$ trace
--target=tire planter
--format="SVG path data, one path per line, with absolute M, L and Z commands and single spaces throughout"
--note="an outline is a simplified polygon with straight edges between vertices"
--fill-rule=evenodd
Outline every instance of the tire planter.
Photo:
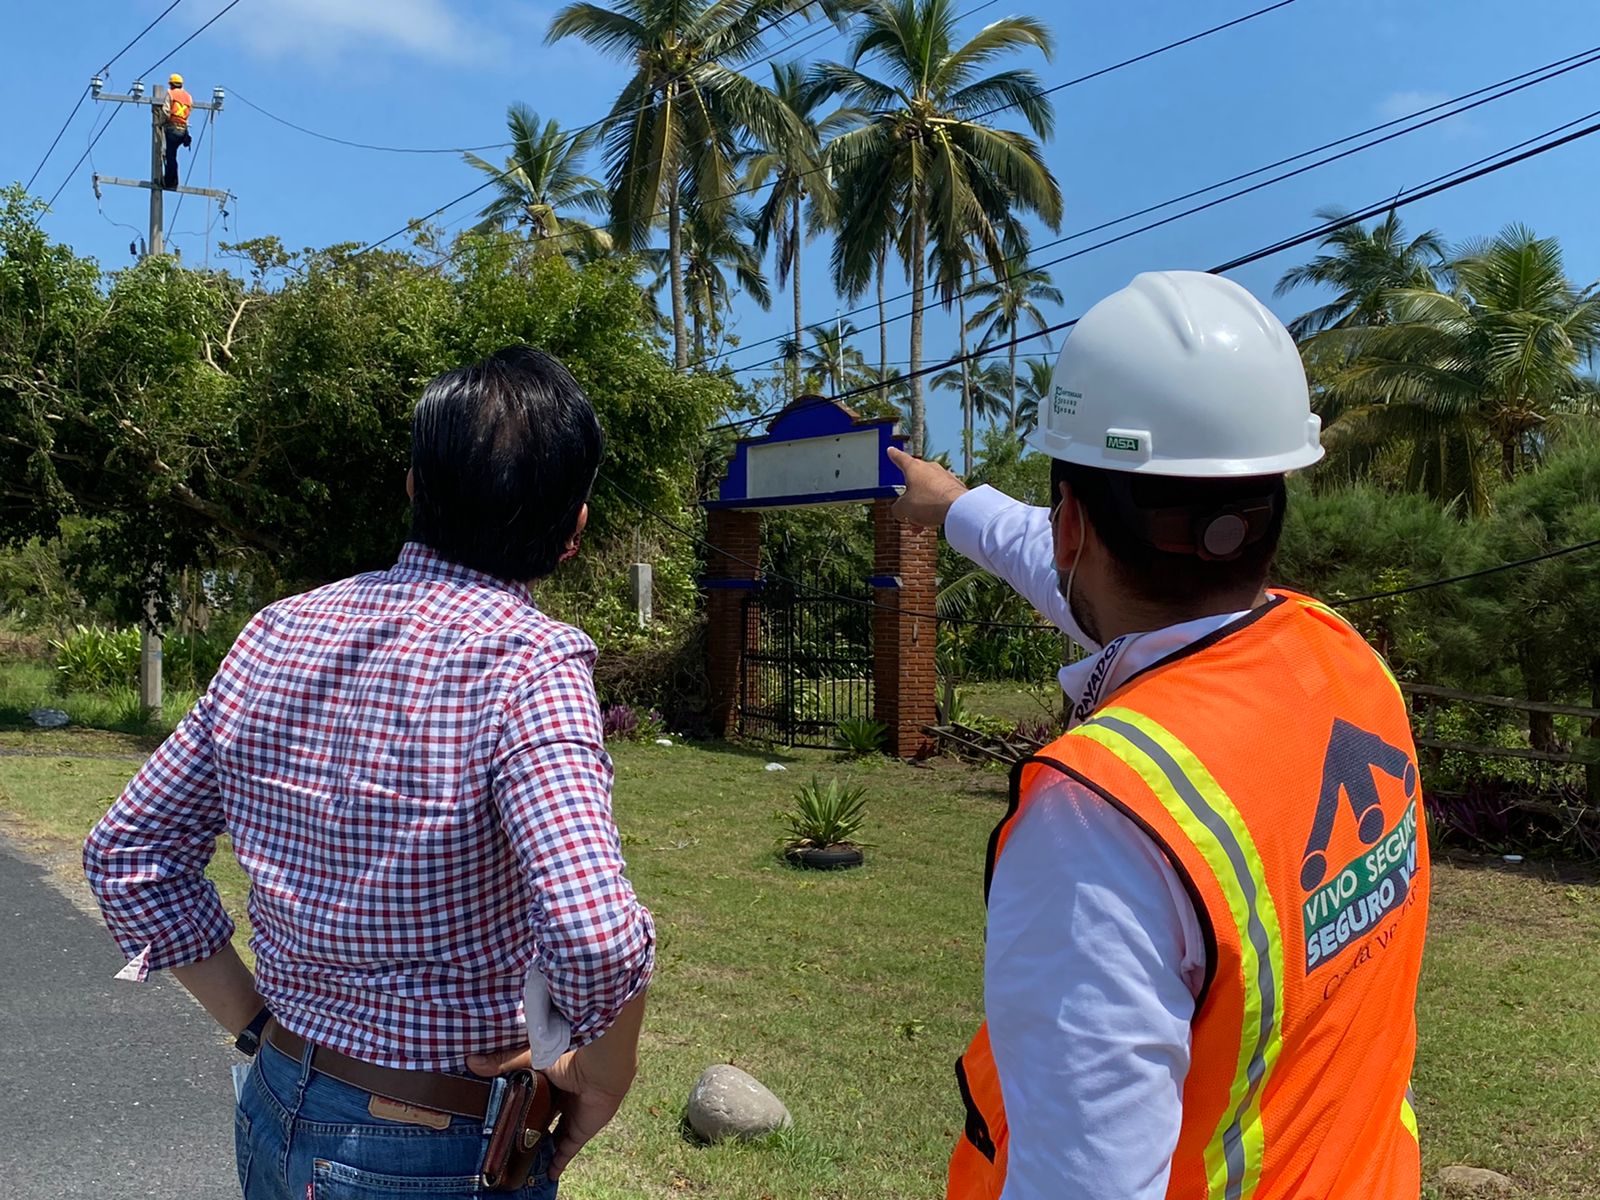
M 826 847 L 791 847 L 785 851 L 785 859 L 794 866 L 807 869 L 826 870 L 843 869 L 861 866 L 865 860 L 861 847 L 845 844 Z

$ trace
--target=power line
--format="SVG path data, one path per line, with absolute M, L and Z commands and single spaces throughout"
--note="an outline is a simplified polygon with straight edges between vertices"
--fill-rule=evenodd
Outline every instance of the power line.
M 1320 225 L 1292 237 L 1208 269 L 1208 273 L 1222 274 L 1325 236 L 1330 233 L 1432 197 L 1566 145 L 1600 131 L 1600 123 L 1591 125 L 1488 166 L 1439 178 L 1446 181 L 1377 203 L 1359 212 Z M 905 374 L 894 380 L 865 385 L 842 393 L 833 398 L 840 401 L 882 390 L 905 381 L 948 369 L 1073 327 L 1080 318 L 1074 318 L 1031 333 L 993 344 Z M 1547 137 L 1576 123 L 1570 121 L 1538 137 Z M 1597 110 L 1579 121 L 1600 115 Z M 1517 144 L 1526 145 L 1535 138 Z
M 196 143 L 190 159 L 191 165 L 197 160 L 214 116 L 214 110 L 207 109 L 206 120 L 201 130 L 199 139 Z M 172 232 L 176 230 L 178 217 L 185 197 L 185 193 L 179 192 L 168 227 L 167 240 L 171 240 Z
M 453 147 L 403 147 L 379 145 L 344 139 L 316 131 L 288 120 L 269 111 L 245 97 L 236 89 L 230 86 L 228 90 L 230 98 L 241 102 L 270 120 L 313 138 L 348 147 L 380 152 L 423 155 L 455 155 L 472 152 L 502 149 L 513 146 L 514 142 L 509 141 L 482 145 Z
M 650 518 L 717 555 L 761 573 L 762 577 L 793 588 L 796 592 L 905 616 L 956 625 L 1005 630 L 1056 631 L 1056 627 L 1046 622 L 1005 622 L 974 618 L 951 617 L 900 608 L 859 597 L 813 587 L 792 578 L 763 570 L 760 564 L 732 553 L 658 512 L 602 472 L 601 478 L 615 491 Z M 1456 575 L 1332 602 L 1329 607 L 1342 608 L 1456 584 L 1521 568 L 1599 547 L 1598 538 L 1535 555 Z
M 90 155 L 94 147 L 122 110 L 122 106 L 118 105 L 112 111 L 105 121 L 93 135 L 84 151 L 47 202 L 47 207 L 53 207 L 56 201 L 83 163 Z
M 1279 0 L 1274 4 L 1166 44 L 1119 62 L 1042 90 L 1038 95 L 1051 94 L 1149 59 L 1254 19 L 1298 1 Z M 755 194 L 774 185 L 766 183 L 757 185 L 745 185 L 710 200 L 712 204 Z M 421 220 L 426 221 L 484 190 L 496 181 L 492 179 L 436 209 Z M 416 222 L 410 223 L 356 253 L 363 253 L 387 242 L 411 229 Z M 994 107 L 972 119 L 979 119 L 1015 107 L 1015 101 Z M 797 178 L 804 178 L 830 170 L 830 165 L 825 163 L 800 173 Z M 994 4 L 996 0 L 988 1 L 957 17 L 962 20 Z M 668 215 L 668 210 L 664 209 L 652 215 L 654 219 Z M 558 233 L 546 241 L 576 234 Z M 605 123 L 608 118 L 585 128 L 593 128 Z
M 35 180 L 53 154 L 62 137 L 91 91 L 91 85 L 86 85 L 60 129 L 24 186 L 24 190 L 30 190 Z M 103 76 L 109 75 L 110 68 L 183 0 L 173 0 L 170 4 L 114 55 L 108 60 L 99 73 Z
M 149 75 L 156 70 L 165 62 L 174 56 L 202 33 L 204 32 L 240 3 L 240 0 L 231 0 L 228 4 L 176 46 L 159 58 L 138 77 L 142 78 Z
M 1457 575 L 1334 602 L 1329 606 L 1337 608 L 1389 598 L 1456 584 L 1495 574 L 1536 564 L 1583 551 L 1600 547 L 1600 537 L 1515 561 L 1504 563 Z
M 506 177 L 507 172 L 498 172 L 491 178 L 438 207 L 422 217 L 413 219 L 384 237 L 361 247 L 355 254 L 364 254 L 381 246 L 421 224 L 430 220 L 487 189 Z M 787 9 L 728 50 L 724 56 L 728 57 L 752 45 L 777 25 L 802 14 L 810 5 L 803 4 L 795 8 Z M 576 139 L 617 119 L 619 114 L 611 113 L 569 133 L 565 145 L 570 146 Z M 779 47 L 761 62 L 771 63 L 799 42 L 792 38 L 790 42 Z M 559 232 L 544 240 L 551 241 L 574 234 L 566 232 Z M 649 104 L 641 104 L 627 115 L 636 115 L 648 108 Z M 998 2 L 998 0 L 985 0 L 974 12 Z M 740 194 L 737 190 L 718 200 L 731 198 Z M 667 209 L 653 215 L 652 219 L 667 215 Z M 813 18 L 807 18 L 806 27 L 816 24 Z
M 1242 197 L 1383 144 L 1600 61 L 1600 44 L 1582 52 L 1544 65 L 1446 101 L 1223 180 L 1038 245 L 1001 260 L 1021 265 L 1023 269 L 1040 269 L 1066 262 Z M 1080 239 L 1218 189 L 1385 130 L 1393 130 L 1377 138 L 1103 240 L 1074 252 L 1041 262 L 1029 261 L 1038 251 Z M 856 330 L 857 334 L 869 333 L 910 317 L 910 312 L 902 312 Z M 764 368 L 784 360 L 781 355 L 732 368 L 747 371 Z M 781 341 L 792 334 L 784 333 L 742 346 L 747 350 Z M 843 319 L 869 311 L 876 305 L 862 305 L 837 315 Z M 917 296 L 914 288 L 884 301 L 891 304 Z M 1393 128 L 1425 115 L 1426 119 L 1397 130 Z M 938 286 L 930 282 L 922 289 L 925 294 Z M 1020 271 L 1007 274 L 1000 282 L 1014 278 Z M 976 288 L 963 293 L 969 299 Z
M 88 96 L 91 89 L 89 85 L 85 85 L 77 100 L 43 156 L 33 171 L 24 187 L 25 191 L 31 190 L 32 185 L 40 172 L 53 154 L 62 137 L 82 106 L 83 102 Z

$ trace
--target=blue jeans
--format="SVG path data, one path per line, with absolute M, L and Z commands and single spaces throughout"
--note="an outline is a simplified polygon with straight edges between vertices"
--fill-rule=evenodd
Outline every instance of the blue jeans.
M 251 1069 L 236 1110 L 235 1135 L 238 1173 L 244 1200 L 461 1200 L 492 1196 L 480 1186 L 479 1173 L 488 1138 L 483 1122 L 454 1117 L 447 1128 L 439 1129 L 385 1120 L 369 1113 L 370 1094 L 311 1069 L 269 1044 L 263 1045 Z M 527 1186 L 516 1193 L 498 1193 L 521 1200 L 555 1200 L 558 1186 L 546 1178 L 551 1151 L 548 1137 Z

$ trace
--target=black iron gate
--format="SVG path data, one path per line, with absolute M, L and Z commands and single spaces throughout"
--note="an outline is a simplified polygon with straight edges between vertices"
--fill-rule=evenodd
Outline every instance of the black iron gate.
M 743 603 L 745 634 L 739 681 L 738 731 L 743 735 L 792 746 L 832 747 L 840 721 L 872 717 L 872 596 L 863 586 L 819 582 L 798 588 L 786 583 L 752 593 Z

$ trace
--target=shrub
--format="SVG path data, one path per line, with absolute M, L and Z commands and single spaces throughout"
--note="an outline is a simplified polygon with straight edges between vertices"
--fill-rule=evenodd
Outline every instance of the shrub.
M 602 713 L 604 738 L 608 741 L 619 739 L 631 739 L 635 736 L 639 726 L 639 719 L 632 707 L 624 703 L 614 703 L 605 708 Z
M 51 643 L 61 684 L 65 691 L 101 691 L 136 687 L 139 672 L 140 648 L 138 631 L 133 629 L 111 630 L 96 626 L 79 625 L 68 635 Z
M 836 740 L 838 745 L 852 756 L 861 757 L 881 752 L 887 732 L 887 727 L 882 721 L 866 718 L 846 718 L 839 721 L 836 728 Z
M 816 775 L 809 783 L 801 785 L 792 808 L 779 814 L 787 829 L 789 848 L 822 848 L 842 844 L 860 845 L 855 839 L 864 822 L 866 786 L 858 784 L 841 784 L 837 778 L 830 778 L 825 785 Z

